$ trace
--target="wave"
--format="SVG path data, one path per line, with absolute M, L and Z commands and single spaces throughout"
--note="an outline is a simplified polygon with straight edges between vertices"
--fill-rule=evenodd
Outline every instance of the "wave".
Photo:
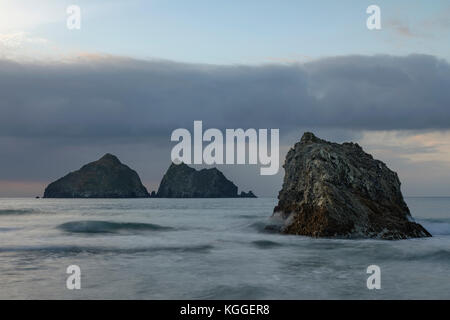
M 6 252 L 9 253 L 14 252 L 45 255 L 52 255 L 65 256 L 83 254 L 131 254 L 151 252 L 164 252 L 187 253 L 207 253 L 214 248 L 212 245 L 207 244 L 207 245 L 177 246 L 162 246 L 146 247 L 124 248 L 106 247 L 84 246 L 47 246 L 25 247 L 6 247 L 0 248 L 0 253 Z
M 237 215 L 236 218 L 241 219 L 253 219 L 261 217 L 258 215 L 243 214 L 239 215 Z
M 116 233 L 126 231 L 167 231 L 174 230 L 174 228 L 155 224 L 143 223 L 118 222 L 104 221 L 91 221 L 75 221 L 64 223 L 58 226 L 58 228 L 64 231 L 72 233 Z
M 33 209 L 0 209 L 0 216 L 3 215 L 21 215 L 32 214 L 38 212 L 37 210 Z
M 18 230 L 21 228 L 9 227 L 0 227 L 0 232 L 5 232 Z
M 257 241 L 252 241 L 252 245 L 253 244 L 257 247 L 262 249 L 266 249 L 271 248 L 282 246 L 280 243 L 275 242 L 268 240 L 255 240 Z
M 433 251 L 420 253 L 413 253 L 409 255 L 400 260 L 415 261 L 419 260 L 434 261 L 445 261 L 450 262 L 450 250 L 441 249 Z

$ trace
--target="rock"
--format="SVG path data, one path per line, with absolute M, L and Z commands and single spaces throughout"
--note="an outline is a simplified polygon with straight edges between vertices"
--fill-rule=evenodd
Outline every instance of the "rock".
M 251 190 L 250 191 L 246 193 L 247 192 L 241 191 L 241 192 L 239 197 L 244 198 L 257 198 Z
M 190 167 L 183 163 L 179 164 L 172 163 L 162 179 L 156 196 L 159 198 L 235 198 L 239 197 L 238 193 L 238 187 L 224 176 L 222 172 L 215 168 L 207 169 L 203 169 L 198 171 Z
M 432 236 L 421 225 L 414 222 L 400 190 L 400 182 L 396 173 L 392 171 L 382 162 L 365 153 L 359 145 L 354 143 L 346 143 L 340 144 L 328 142 L 318 138 L 311 133 L 305 133 L 301 139 L 287 154 L 284 166 L 285 174 L 283 185 L 278 197 L 279 201 L 274 210 L 274 215 L 285 218 L 282 233 L 320 237 L 359 238 L 400 239 Z
M 142 184 L 138 174 L 127 166 L 121 163 L 117 157 L 110 154 L 105 154 L 101 159 L 83 166 L 80 170 L 70 173 L 64 177 L 52 183 L 45 189 L 44 198 L 140 198 L 149 197 L 147 190 Z

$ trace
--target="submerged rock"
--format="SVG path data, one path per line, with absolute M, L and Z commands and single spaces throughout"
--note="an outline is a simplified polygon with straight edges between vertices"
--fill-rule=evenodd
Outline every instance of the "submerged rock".
M 383 162 L 376 160 L 369 154 L 365 153 L 359 145 L 354 143 L 337 144 L 320 139 L 311 133 L 305 133 L 300 141 L 287 154 L 284 166 L 285 174 L 283 185 L 278 197 L 279 201 L 274 210 L 274 215 L 285 219 L 285 223 L 282 229 L 282 233 L 321 237 L 364 238 L 400 239 L 432 236 L 421 225 L 413 222 L 408 207 L 403 198 L 400 188 L 400 182 L 397 174 L 389 169 Z
M 236 198 L 241 196 L 238 193 L 238 187 L 224 176 L 222 172 L 215 168 L 207 169 L 203 169 L 198 171 L 190 167 L 183 163 L 179 164 L 172 163 L 162 179 L 156 196 L 159 198 Z M 244 193 L 246 197 L 257 197 L 250 191 L 248 194 Z
M 44 198 L 137 198 L 150 197 L 146 189 L 142 184 L 138 174 L 127 166 L 121 163 L 117 157 L 110 154 L 106 154 L 100 159 L 85 165 L 80 170 L 70 173 L 64 177 L 52 183 L 45 189 Z

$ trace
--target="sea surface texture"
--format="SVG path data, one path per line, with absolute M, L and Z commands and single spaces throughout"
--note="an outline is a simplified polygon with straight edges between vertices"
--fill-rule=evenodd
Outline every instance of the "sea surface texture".
M 315 239 L 298 236 L 276 234 L 265 229 L 266 225 L 277 223 L 270 218 L 277 199 L 260 198 L 252 199 L 0 199 L 0 299 L 450 299 L 450 198 L 405 198 L 413 217 L 431 233 L 434 237 L 399 241 Z M 81 268 L 81 290 L 70 290 L 66 288 L 67 268 L 72 264 Z M 366 272 L 369 265 L 378 265 L 381 270 L 381 289 L 368 290 L 366 283 L 369 276 Z

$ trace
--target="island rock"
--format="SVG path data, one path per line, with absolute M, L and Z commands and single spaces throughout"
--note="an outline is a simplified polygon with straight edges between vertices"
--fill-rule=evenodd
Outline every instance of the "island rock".
M 354 143 L 337 144 L 320 139 L 311 133 L 305 133 L 301 139 L 287 154 L 284 166 L 285 174 L 283 185 L 278 197 L 279 201 L 274 210 L 274 216 L 281 216 L 284 220 L 283 233 L 319 237 L 358 238 L 400 239 L 432 236 L 419 224 L 414 222 L 400 190 L 400 182 L 397 174 L 389 169 L 383 162 L 376 160 L 369 154 L 365 153 L 359 145 Z
M 179 164 L 172 163 L 161 181 L 156 197 L 161 198 L 236 198 L 241 197 L 238 193 L 238 187 L 224 176 L 223 173 L 216 168 L 204 169 L 198 171 L 190 167 L 183 163 Z M 248 193 L 242 193 L 247 197 L 256 197 L 251 191 Z
M 138 174 L 127 166 L 121 163 L 117 157 L 111 154 L 106 154 L 100 159 L 94 162 L 87 164 L 77 171 L 72 172 L 47 186 L 44 194 L 44 198 L 141 198 L 150 197 L 146 189 L 142 184 Z

